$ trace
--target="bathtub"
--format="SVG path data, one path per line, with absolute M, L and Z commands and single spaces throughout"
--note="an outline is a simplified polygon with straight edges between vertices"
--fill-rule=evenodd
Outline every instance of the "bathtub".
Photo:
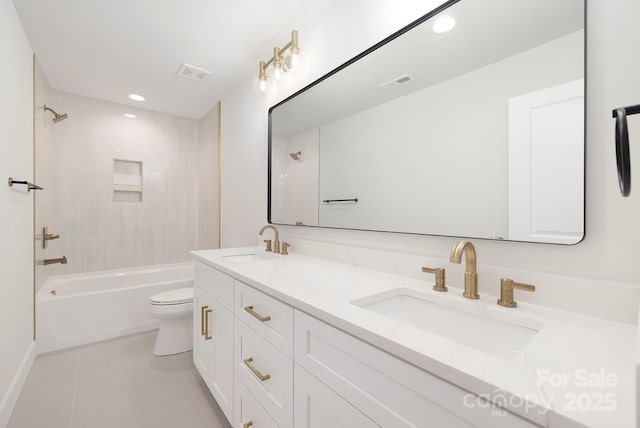
M 36 304 L 37 345 L 39 353 L 49 352 L 79 345 L 158 328 L 160 322 L 149 315 L 147 307 L 149 299 L 153 294 L 172 289 L 193 286 L 193 262 L 66 275 L 51 276 L 37 293 Z

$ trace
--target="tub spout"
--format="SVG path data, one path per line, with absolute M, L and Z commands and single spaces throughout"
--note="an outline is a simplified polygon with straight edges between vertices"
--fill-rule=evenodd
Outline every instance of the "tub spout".
M 44 265 L 54 264 L 58 263 L 63 264 L 67 264 L 67 260 L 66 256 L 61 257 L 63 258 L 48 259 L 44 259 Z

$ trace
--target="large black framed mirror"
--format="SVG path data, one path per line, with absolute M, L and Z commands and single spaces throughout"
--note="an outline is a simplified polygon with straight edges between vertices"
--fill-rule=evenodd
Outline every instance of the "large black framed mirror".
M 451 0 L 269 109 L 269 177 L 268 222 L 278 224 L 561 244 L 577 244 L 584 237 L 585 0 Z M 440 33 L 438 26 L 453 24 L 453 29 Z

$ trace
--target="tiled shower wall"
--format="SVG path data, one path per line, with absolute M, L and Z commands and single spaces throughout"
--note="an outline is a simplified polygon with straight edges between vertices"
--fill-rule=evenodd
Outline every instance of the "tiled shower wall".
M 49 242 L 48 248 L 38 253 L 47 258 L 67 257 L 68 265 L 51 265 L 39 270 L 45 275 L 97 271 L 186 261 L 190 260 L 189 251 L 198 247 L 198 121 L 162 114 L 49 90 L 48 97 L 50 106 L 60 113 L 67 113 L 69 118 L 56 124 L 46 122 L 50 134 L 50 147 L 42 148 L 48 159 L 38 158 L 37 175 L 48 178 L 37 209 L 49 228 L 49 233 L 60 234 L 60 238 Z M 141 202 L 113 202 L 113 172 L 114 158 L 141 161 L 143 166 L 143 196 Z M 125 112 L 137 115 L 136 120 L 125 117 Z
M 49 97 L 50 89 L 46 78 L 37 60 L 34 68 L 35 78 L 35 112 L 34 117 L 35 147 L 34 154 L 35 160 L 34 179 L 35 183 L 43 187 L 43 191 L 34 192 L 35 208 L 35 233 L 36 237 L 35 250 L 35 281 L 37 290 L 47 279 L 54 268 L 42 265 L 42 260 L 49 256 L 50 251 L 43 249 L 41 239 L 42 227 L 50 223 L 51 209 L 45 209 L 51 206 L 53 196 L 50 186 L 52 169 L 48 165 L 51 158 L 53 121 L 51 113 L 45 112 L 44 105 L 50 106 Z

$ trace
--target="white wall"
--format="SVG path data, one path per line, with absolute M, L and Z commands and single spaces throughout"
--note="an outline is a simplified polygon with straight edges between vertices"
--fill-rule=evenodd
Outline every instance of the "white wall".
M 198 153 L 197 157 L 198 165 L 198 249 L 205 249 L 218 248 L 219 244 L 219 170 L 218 166 L 219 160 L 219 124 L 220 105 L 213 106 L 198 122 Z
M 621 291 L 623 287 L 639 290 L 638 240 L 640 236 L 640 190 L 625 199 L 619 195 L 615 168 L 614 127 L 611 110 L 615 107 L 640 103 L 640 57 L 633 54 L 637 49 L 635 41 L 640 40 L 640 28 L 631 17 L 640 16 L 640 2 L 632 0 L 592 0 L 587 3 L 587 95 L 586 236 L 582 243 L 572 246 L 485 241 L 475 241 L 480 265 L 488 264 L 500 269 L 520 269 L 531 272 L 543 272 L 624 283 L 597 297 L 589 291 L 569 297 L 587 305 L 603 306 L 602 296 L 606 296 L 608 310 L 613 313 L 617 307 L 638 304 Z M 252 80 L 248 78 L 246 82 L 223 99 L 222 144 L 223 156 L 222 201 L 222 247 L 257 244 L 257 231 L 266 221 L 267 110 L 278 98 L 265 99 L 254 93 Z M 311 58 L 310 70 L 305 77 L 308 82 L 333 68 L 428 10 L 434 3 L 419 5 L 411 2 L 401 9 L 397 2 L 354 0 L 346 2 L 335 2 L 315 22 L 297 22 L 301 44 Z M 361 247 L 394 249 L 402 253 L 429 256 L 446 262 L 455 238 L 305 228 L 281 227 L 283 234 L 321 242 L 344 242 Z M 634 116 L 629 120 L 632 143 L 640 141 L 640 117 Z M 537 284 L 541 292 L 555 294 L 555 288 L 564 285 Z M 495 292 L 497 285 L 484 283 L 480 277 L 480 292 Z M 451 282 L 458 278 L 458 266 L 446 265 L 456 270 L 446 273 Z M 632 149 L 632 164 L 640 166 L 640 151 Z M 297 90 L 304 82 L 294 82 L 289 91 Z M 357 21 L 357 31 L 352 27 Z
M 38 210 L 47 210 L 49 232 L 60 235 L 59 239 L 50 242 L 45 254 L 47 258 L 67 257 L 68 265 L 55 264 L 45 267 L 52 274 L 74 273 L 186 261 L 190 260 L 189 251 L 198 248 L 198 121 L 187 119 L 54 91 L 49 91 L 50 106 L 59 113 L 67 113 L 69 118 L 51 126 L 52 138 L 49 159 L 42 162 L 37 168 L 49 169 L 51 183 L 45 191 L 52 196 L 47 206 L 39 205 Z M 113 202 L 114 158 L 143 162 L 143 202 Z M 137 119 L 126 118 L 123 113 L 137 114 Z M 47 120 L 51 120 L 51 114 L 47 113 Z
M 23 185 L 7 186 L 7 177 L 33 182 L 33 54 L 11 0 L 0 0 L 0 58 L 2 62 L 0 69 L 0 148 L 0 237 L 0 427 L 5 427 L 33 360 L 33 295 L 34 291 L 33 258 L 33 191 L 28 193 Z

